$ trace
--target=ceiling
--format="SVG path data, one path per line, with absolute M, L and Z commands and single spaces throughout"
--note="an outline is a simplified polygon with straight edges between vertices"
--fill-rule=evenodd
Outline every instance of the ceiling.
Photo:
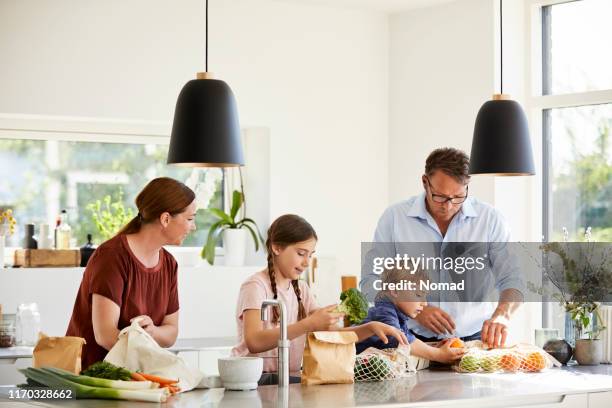
M 293 2 L 324 5 L 329 6 L 345 8 L 353 8 L 371 10 L 382 12 L 391 13 L 414 9 L 433 6 L 445 3 L 449 3 L 457 0 L 276 0 L 278 1 Z

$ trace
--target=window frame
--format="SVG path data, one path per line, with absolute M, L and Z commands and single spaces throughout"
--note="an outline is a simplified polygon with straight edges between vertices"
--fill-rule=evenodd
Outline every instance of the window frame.
M 40 140 L 109 143 L 170 145 L 171 123 L 159 121 L 132 120 L 42 115 L 20 114 L 0 113 L 0 139 Z M 236 186 L 234 178 L 228 177 L 228 173 L 224 169 L 222 185 L 222 199 L 224 211 L 228 211 L 229 207 L 227 190 Z M 181 247 L 200 251 L 201 247 L 182 246 Z
M 525 0 L 525 19 L 527 31 L 524 43 L 526 71 L 524 106 L 528 119 L 536 163 L 540 163 L 542 174 L 540 183 L 532 183 L 529 192 L 532 198 L 533 210 L 537 213 L 536 220 L 532 225 L 531 236 L 540 237 L 543 242 L 548 242 L 551 235 L 552 221 L 551 196 L 552 192 L 550 159 L 551 149 L 551 140 L 550 127 L 545 126 L 546 110 L 553 109 L 612 103 L 612 89 L 580 92 L 552 95 L 544 95 L 543 90 L 543 72 L 544 50 L 543 43 L 546 33 L 544 29 L 543 14 L 544 7 L 576 1 L 577 0 Z M 550 298 L 544 297 L 542 304 L 542 327 L 552 327 L 555 306 Z M 538 217 L 541 222 L 537 222 Z
M 577 107 L 588 105 L 608 104 L 612 103 L 612 88 L 600 90 L 551 95 L 545 95 L 543 91 L 546 47 L 544 43 L 548 34 L 544 26 L 544 7 L 582 0 L 527 0 L 526 7 L 528 35 L 526 36 L 527 64 L 525 108 L 528 115 L 532 140 L 534 144 L 534 153 L 539 152 L 541 161 L 542 183 L 535 187 L 534 197 L 539 197 L 542 205 L 534 207 L 541 209 L 540 235 L 545 243 L 550 239 L 552 224 L 552 213 L 550 196 L 552 192 L 551 173 L 551 135 L 545 122 L 546 118 L 546 111 L 551 109 Z

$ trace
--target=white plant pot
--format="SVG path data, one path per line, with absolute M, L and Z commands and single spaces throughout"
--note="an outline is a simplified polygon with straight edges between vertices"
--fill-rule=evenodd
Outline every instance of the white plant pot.
M 222 233 L 224 252 L 225 266 L 244 266 L 246 253 L 247 231 L 246 229 L 225 229 Z

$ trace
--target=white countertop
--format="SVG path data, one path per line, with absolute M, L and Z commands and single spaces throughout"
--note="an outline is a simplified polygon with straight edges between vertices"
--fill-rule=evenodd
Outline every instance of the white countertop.
M 409 377 L 398 380 L 366 383 L 305 386 L 295 384 L 289 385 L 287 407 L 316 407 L 390 407 L 433 406 L 460 408 L 489 407 L 503 407 L 541 404 L 545 406 L 586 406 L 586 393 L 612 391 L 612 365 L 591 366 L 579 366 L 549 369 L 539 373 L 493 374 L 461 374 L 449 371 L 422 370 Z M 277 386 L 263 386 L 253 391 L 226 391 L 222 389 L 196 390 L 173 397 L 163 406 L 168 407 L 248 407 L 279 407 L 284 405 L 282 395 L 280 399 Z M 96 400 L 88 400 L 86 406 L 91 407 L 148 407 L 151 403 L 142 403 Z M 72 407 L 83 406 L 83 401 L 44 402 L 47 407 Z M 611 400 L 608 406 L 612 406 L 612 394 L 602 396 Z M 0 395 L 6 395 L 6 388 L 0 388 Z
M 234 337 L 211 337 L 209 338 L 179 339 L 176 342 L 169 350 L 175 352 L 213 350 L 223 350 L 231 348 L 237 344 L 237 339 Z M 0 348 L 0 364 L 4 360 L 8 360 L 13 361 L 19 358 L 32 358 L 33 347 L 22 347 Z

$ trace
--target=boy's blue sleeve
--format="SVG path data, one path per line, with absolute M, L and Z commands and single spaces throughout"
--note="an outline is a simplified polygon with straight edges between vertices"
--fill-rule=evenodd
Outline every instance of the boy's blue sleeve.
M 388 313 L 385 309 L 374 307 L 369 309 L 367 320 L 370 321 L 376 321 L 384 323 L 401 330 L 406 336 L 409 343 L 414 342 L 415 338 L 412 332 L 406 328 L 403 328 L 396 313 Z M 372 336 L 356 344 L 356 353 L 360 353 L 369 347 L 373 347 L 378 349 L 397 348 L 399 344 L 399 341 L 393 337 L 388 336 L 388 343 L 386 344 L 377 336 Z

